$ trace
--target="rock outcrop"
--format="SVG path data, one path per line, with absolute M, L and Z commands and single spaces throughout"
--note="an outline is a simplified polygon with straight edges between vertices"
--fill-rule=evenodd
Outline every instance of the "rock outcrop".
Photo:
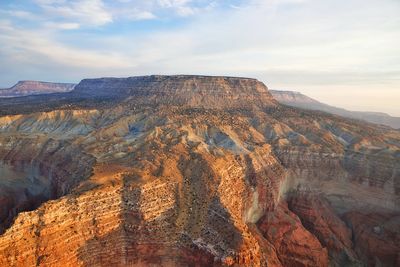
M 0 118 L 0 170 L 8 178 L 0 180 L 0 200 L 3 205 L 0 213 L 3 232 L 0 238 L 0 266 L 346 266 L 395 266 L 398 262 L 400 133 L 391 129 L 347 120 L 339 117 L 281 106 L 274 101 L 264 85 L 254 79 L 196 76 L 148 76 L 122 79 L 107 78 L 83 80 L 73 92 L 51 98 L 39 97 L 22 99 L 11 113 L 5 101 L 0 103 L 1 112 L 6 115 Z M 14 114 L 24 102 L 33 99 L 38 103 L 23 110 L 25 114 Z M 26 196 L 13 202 L 8 200 L 21 195 L 22 190 Z M 43 111 L 44 102 L 51 111 Z M 371 216 L 371 220 L 362 220 L 363 216 Z M 27 208 L 24 203 L 35 203 Z M 378 248 L 384 243 L 389 245 L 384 248 Z
M 318 239 L 303 226 L 298 216 L 289 210 L 286 203 L 282 202 L 274 211 L 266 213 L 262 219 L 258 222 L 258 226 L 263 235 L 268 241 L 272 243 L 277 252 L 279 260 L 283 266 L 328 266 L 328 249 L 320 243 Z

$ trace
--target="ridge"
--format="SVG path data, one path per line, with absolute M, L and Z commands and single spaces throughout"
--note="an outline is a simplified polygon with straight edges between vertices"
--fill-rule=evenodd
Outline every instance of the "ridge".
M 262 82 L 252 78 L 233 77 L 221 76 L 175 75 L 152 75 L 148 76 L 136 76 L 124 78 L 115 78 L 111 77 L 90 79 L 84 79 L 75 87 L 74 94 L 90 97 L 108 97 L 131 100 L 141 104 L 163 104 L 207 108 L 246 108 L 254 106 L 262 107 L 271 106 L 276 106 L 277 102 L 273 98 L 268 89 Z

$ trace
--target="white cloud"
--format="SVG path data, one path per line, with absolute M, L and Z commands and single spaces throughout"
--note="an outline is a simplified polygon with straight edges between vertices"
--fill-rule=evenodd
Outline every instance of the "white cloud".
M 162 7 L 169 7 L 167 8 L 175 7 L 179 7 L 186 6 L 193 1 L 187 0 L 157 0 L 158 4 Z
M 51 38 L 51 32 L 45 31 L 32 31 L 20 29 L 7 24 L 2 27 L 2 23 L 0 23 L 0 43 L 4 44 L 0 49 L 0 54 L 11 59 L 17 64 L 23 65 L 28 64 L 41 65 L 45 68 L 49 66 L 58 66 L 62 68 L 64 66 L 74 67 L 78 70 L 84 68 L 97 69 L 106 68 L 110 69 L 115 68 L 128 68 L 133 65 L 121 54 L 111 51 L 93 51 L 86 49 L 82 49 L 68 46 L 56 41 Z M 58 25 L 58 27 L 69 28 L 77 26 L 75 25 L 62 25 Z
M 132 7 L 128 6 L 130 7 L 118 8 L 114 8 L 112 11 L 114 17 L 118 19 L 125 19 L 134 21 L 141 20 L 149 20 L 157 18 L 157 16 L 153 13 L 149 11 L 145 11 L 137 8 L 136 7 Z
M 149 0 L 145 1 L 137 0 L 119 0 L 120 5 L 116 5 L 118 8 L 114 8 L 114 12 L 119 13 L 127 13 L 123 11 L 130 10 L 138 11 L 154 15 L 150 18 L 167 17 L 173 17 L 177 16 L 186 17 L 195 15 L 200 14 L 204 11 L 209 10 L 215 7 L 217 1 L 207 0 Z M 160 16 L 156 15 L 160 13 Z M 148 19 L 147 15 L 145 18 Z
M 11 16 L 12 17 L 24 20 L 37 20 L 41 19 L 40 16 L 34 14 L 30 12 L 23 10 L 17 10 L 11 9 L 13 10 L 6 10 L 0 11 L 0 13 Z
M 31 0 L 41 9 L 35 13 L 29 12 L 23 8 L 0 11 L 0 13 L 19 19 L 36 21 L 37 22 L 44 22 L 44 24 L 53 26 L 58 25 L 61 30 L 63 26 L 74 25 L 71 29 L 94 27 L 103 26 L 117 21 L 132 20 L 143 20 L 171 18 L 178 16 L 187 17 L 200 14 L 215 8 L 218 1 L 208 0 L 148 0 L 144 1 L 140 0 L 119 0 L 117 1 L 108 0 Z M 75 26 L 79 24 L 79 28 Z
M 14 29 L 12 27 L 12 24 L 10 20 L 4 19 L 0 19 L 0 30 L 3 31 Z
M 138 20 L 142 20 L 155 19 L 156 17 L 157 16 L 148 11 L 138 11 L 136 12 L 132 12 L 131 15 L 127 16 L 129 19 Z
M 73 30 L 81 28 L 79 23 L 60 23 L 48 22 L 44 24 L 45 27 L 49 29 L 62 30 Z
M 112 22 L 113 20 L 112 14 L 105 8 L 103 1 L 99 0 L 82 0 L 78 1 L 74 0 L 70 1 L 58 0 L 36 0 L 36 3 L 46 12 L 47 16 L 55 18 L 59 18 L 60 17 L 66 20 L 71 21 L 75 23 L 83 24 L 89 26 L 100 26 Z
M 158 0 L 157 2 L 160 7 L 162 8 L 166 8 L 175 10 L 176 13 L 181 16 L 189 16 L 195 14 L 195 8 L 191 6 L 192 2 L 193 1 L 187 0 Z

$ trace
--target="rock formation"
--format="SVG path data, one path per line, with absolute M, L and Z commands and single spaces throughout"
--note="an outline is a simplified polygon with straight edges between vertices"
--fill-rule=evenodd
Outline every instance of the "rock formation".
M 49 82 L 31 81 L 20 81 L 10 88 L 0 89 L 0 98 L 17 97 L 32 95 L 46 94 L 57 93 L 62 93 L 72 91 L 75 85 L 76 84 L 68 83 L 53 83 Z
M 3 205 L 0 211 L 0 266 L 347 266 L 396 266 L 399 262 L 400 132 L 388 128 L 352 121 L 339 117 L 279 105 L 263 84 L 253 79 L 225 77 L 190 76 L 147 76 L 120 79 L 108 78 L 83 80 L 71 93 L 29 97 L 10 101 L 0 100 L 0 137 L 0 201 Z

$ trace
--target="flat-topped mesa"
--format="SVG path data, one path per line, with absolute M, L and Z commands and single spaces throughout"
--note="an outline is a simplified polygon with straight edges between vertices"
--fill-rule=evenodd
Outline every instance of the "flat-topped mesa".
M 94 97 L 106 97 L 121 98 L 141 104 L 159 104 L 178 105 L 203 108 L 244 108 L 253 106 L 264 107 L 276 106 L 277 103 L 269 92 L 267 87 L 261 82 L 255 79 L 234 77 L 208 76 L 198 76 L 184 75 L 166 76 L 155 75 L 151 76 L 141 76 L 125 78 L 113 78 L 83 79 L 75 88 L 74 93 L 81 95 L 88 95 Z
M 32 95 L 48 94 L 55 93 L 64 93 L 73 90 L 75 84 L 69 83 L 54 83 L 50 82 L 32 81 L 20 81 L 10 88 L 0 89 L 0 97 L 8 98 L 9 97 L 16 97 Z

